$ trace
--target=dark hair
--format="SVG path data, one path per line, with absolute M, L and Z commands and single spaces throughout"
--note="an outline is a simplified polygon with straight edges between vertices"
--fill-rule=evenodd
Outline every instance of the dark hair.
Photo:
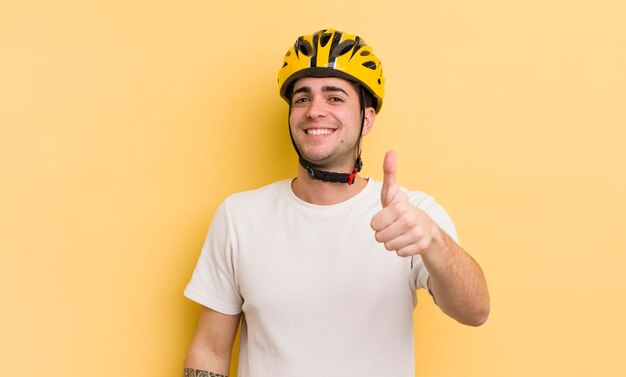
M 376 107 L 376 101 L 374 97 L 369 90 L 362 85 L 358 83 L 352 82 L 352 84 L 355 90 L 359 96 L 361 104 L 362 105 L 364 109 L 370 107 Z

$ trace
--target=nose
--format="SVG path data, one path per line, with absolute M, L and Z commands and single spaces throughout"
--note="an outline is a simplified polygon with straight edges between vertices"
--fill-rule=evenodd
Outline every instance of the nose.
M 319 98 L 314 98 L 310 100 L 307 116 L 312 119 L 314 119 L 325 116 L 326 115 L 326 111 L 323 105 L 323 101 Z

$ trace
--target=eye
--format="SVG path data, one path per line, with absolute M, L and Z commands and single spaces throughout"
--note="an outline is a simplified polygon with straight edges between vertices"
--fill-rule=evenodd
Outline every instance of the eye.
M 344 99 L 341 97 L 335 96 L 333 96 L 329 98 L 329 101 L 332 102 L 339 103 L 344 102 Z
M 294 98 L 293 103 L 294 105 L 299 104 L 301 104 L 309 101 L 309 99 L 307 97 L 303 96 L 301 97 Z

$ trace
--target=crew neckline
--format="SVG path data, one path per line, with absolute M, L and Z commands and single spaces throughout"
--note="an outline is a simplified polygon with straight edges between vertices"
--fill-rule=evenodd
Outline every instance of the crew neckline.
M 312 204 L 301 199 L 293 192 L 292 185 L 293 179 L 285 180 L 284 183 L 284 191 L 286 192 L 288 199 L 299 209 L 314 214 L 324 215 L 328 214 L 328 215 L 336 213 L 336 212 L 345 210 L 360 202 L 375 190 L 378 182 L 370 177 L 366 177 L 367 183 L 365 187 L 359 192 L 357 194 L 346 200 L 337 204 L 323 205 Z

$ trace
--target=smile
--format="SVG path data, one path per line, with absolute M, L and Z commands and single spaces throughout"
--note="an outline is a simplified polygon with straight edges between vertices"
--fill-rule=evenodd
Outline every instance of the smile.
M 313 136 L 322 135 L 328 135 L 333 133 L 335 131 L 332 129 L 307 129 L 306 131 L 307 135 L 315 135 Z

